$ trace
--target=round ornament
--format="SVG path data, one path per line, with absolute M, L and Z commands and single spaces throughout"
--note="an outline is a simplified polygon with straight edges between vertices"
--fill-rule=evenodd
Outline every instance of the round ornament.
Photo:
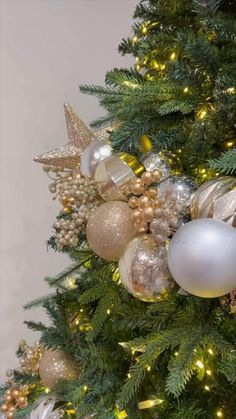
M 95 172 L 95 179 L 98 184 L 98 190 L 101 196 L 105 201 L 122 200 L 126 200 L 126 198 L 122 192 L 122 187 L 131 179 L 141 175 L 145 169 L 141 162 L 134 156 L 124 152 L 114 154 L 101 161 L 98 165 Z
M 167 263 L 167 249 L 163 246 L 155 246 L 152 239 L 149 235 L 145 235 L 133 239 L 126 247 L 124 253 L 119 262 L 119 270 L 121 282 L 133 296 L 141 300 L 149 302 L 153 302 L 167 295 L 173 285 Z
M 170 189 L 176 196 L 178 203 L 181 208 L 181 211 L 184 212 L 189 206 L 192 197 L 194 192 L 197 190 L 197 185 L 191 177 L 183 175 L 184 176 L 172 176 L 162 181 L 158 186 L 158 190 L 162 195 L 166 190 Z
M 192 219 L 201 218 L 213 218 L 221 220 L 226 222 L 230 224 L 234 227 L 236 227 L 236 177 L 225 176 L 220 178 L 214 179 L 204 183 L 195 193 L 191 201 L 190 210 Z
M 162 174 L 162 179 L 166 179 L 167 178 L 171 175 L 176 175 L 181 173 L 181 164 L 179 158 L 174 154 L 167 151 L 162 151 L 158 153 L 154 153 L 152 150 L 151 152 L 147 153 L 142 160 L 142 162 L 144 166 L 147 171 L 151 171 L 160 170 Z
M 107 140 L 100 140 L 98 141 L 94 141 L 90 143 L 82 153 L 81 155 L 80 166 L 80 170 L 82 174 L 83 175 L 89 177 L 93 177 L 95 173 L 98 164 L 107 157 L 112 155 L 112 149 Z
M 44 385 L 50 389 L 51 389 L 61 380 L 74 380 L 78 377 L 79 373 L 79 369 L 74 360 L 62 351 L 60 350 L 47 350 L 44 354 L 40 361 L 39 366 L 39 372 L 40 378 Z
M 89 217 L 86 230 L 87 238 L 89 244 L 93 251 L 99 256 L 104 259 L 112 261 L 118 261 L 123 253 L 125 247 L 129 241 L 133 239 L 136 234 L 131 217 L 132 212 L 127 203 L 120 201 L 111 201 L 103 204 L 92 211 Z
M 194 220 L 179 228 L 172 239 L 169 246 L 168 253 L 168 265 L 171 273 L 176 282 L 186 291 L 197 296 L 207 298 L 212 298 L 221 296 L 233 290 L 236 286 L 236 230 L 226 223 L 216 220 L 204 218 L 204 219 Z

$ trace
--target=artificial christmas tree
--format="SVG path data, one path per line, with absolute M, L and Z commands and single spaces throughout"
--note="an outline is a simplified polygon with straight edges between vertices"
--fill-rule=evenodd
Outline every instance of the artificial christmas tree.
M 20 368 L 6 373 L 8 377 L 4 388 L 2 410 L 6 418 L 130 418 L 191 419 L 236 418 L 236 291 L 236 238 L 235 221 L 236 213 L 235 88 L 235 2 L 215 0 L 146 0 L 139 3 L 135 12 L 134 37 L 122 42 L 119 48 L 122 54 L 133 53 L 136 62 L 133 69 L 115 69 L 106 75 L 106 87 L 82 86 L 80 91 L 98 96 L 108 115 L 94 122 L 93 127 L 103 127 L 92 133 L 69 105 L 65 105 L 69 141 L 67 145 L 37 157 L 51 178 L 50 191 L 63 204 L 54 226 L 54 233 L 47 243 L 52 249 L 68 253 L 73 264 L 55 278 L 45 278 L 54 292 L 29 304 L 26 308 L 42 306 L 52 320 L 48 328 L 41 323 L 27 322 L 29 328 L 41 332 L 41 341 L 31 348 L 23 341 L 19 347 Z

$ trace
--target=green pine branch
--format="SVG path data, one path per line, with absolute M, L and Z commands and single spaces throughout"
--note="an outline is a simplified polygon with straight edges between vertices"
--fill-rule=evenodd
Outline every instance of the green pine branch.
M 228 175 L 229 174 L 233 174 L 236 170 L 236 149 L 228 151 L 222 153 L 220 157 L 216 159 L 211 159 L 209 162 L 210 167 Z

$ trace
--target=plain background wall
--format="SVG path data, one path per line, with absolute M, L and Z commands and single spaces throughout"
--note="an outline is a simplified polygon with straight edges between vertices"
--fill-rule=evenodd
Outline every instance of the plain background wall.
M 20 339 L 25 338 L 30 344 L 37 339 L 37 335 L 22 324 L 25 319 L 44 320 L 44 315 L 41 310 L 24 311 L 21 305 L 48 292 L 48 288 L 43 281 L 44 276 L 56 274 L 68 264 L 67 258 L 52 251 L 47 253 L 45 242 L 51 233 L 51 226 L 57 214 L 59 206 L 52 201 L 48 188 L 49 180 L 38 164 L 32 162 L 34 156 L 51 149 L 67 141 L 64 121 L 63 102 L 68 100 L 87 124 L 102 113 L 95 99 L 78 93 L 78 85 L 82 83 L 103 83 L 106 71 L 112 68 L 133 64 L 130 57 L 121 57 L 116 50 L 121 38 L 131 34 L 132 16 L 137 0 L 1 0 L 1 170 L 1 294 L 0 299 L 1 331 L 1 380 L 3 380 L 5 369 L 16 366 L 15 351 Z

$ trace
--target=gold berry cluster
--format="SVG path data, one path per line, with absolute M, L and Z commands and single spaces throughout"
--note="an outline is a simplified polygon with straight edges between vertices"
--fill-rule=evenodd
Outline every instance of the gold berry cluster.
M 27 407 L 28 403 L 28 396 L 30 392 L 31 389 L 34 388 L 34 385 L 27 385 L 29 384 L 23 385 L 18 385 L 13 383 L 9 388 L 7 388 L 4 394 L 4 401 L 2 405 L 1 406 L 1 411 L 6 415 L 6 419 L 10 419 L 14 417 L 15 412 L 19 409 L 23 409 Z
M 23 353 L 19 363 L 20 365 L 20 372 L 26 374 L 38 375 L 39 363 L 45 350 L 43 346 L 38 342 L 36 342 L 33 346 L 29 346 L 26 342 L 25 340 L 22 340 L 19 345 L 20 349 Z
M 178 223 L 178 213 L 180 209 L 175 195 L 171 187 L 167 189 L 161 194 L 159 193 L 158 188 L 155 184 L 161 181 L 162 175 L 158 169 L 152 172 L 145 171 L 140 178 L 133 179 L 129 181 L 125 188 L 124 193 L 129 198 L 128 203 L 129 207 L 134 210 L 131 215 L 135 230 L 139 233 L 144 233 L 151 232 L 156 243 L 160 244 L 166 241 L 169 236 Z

